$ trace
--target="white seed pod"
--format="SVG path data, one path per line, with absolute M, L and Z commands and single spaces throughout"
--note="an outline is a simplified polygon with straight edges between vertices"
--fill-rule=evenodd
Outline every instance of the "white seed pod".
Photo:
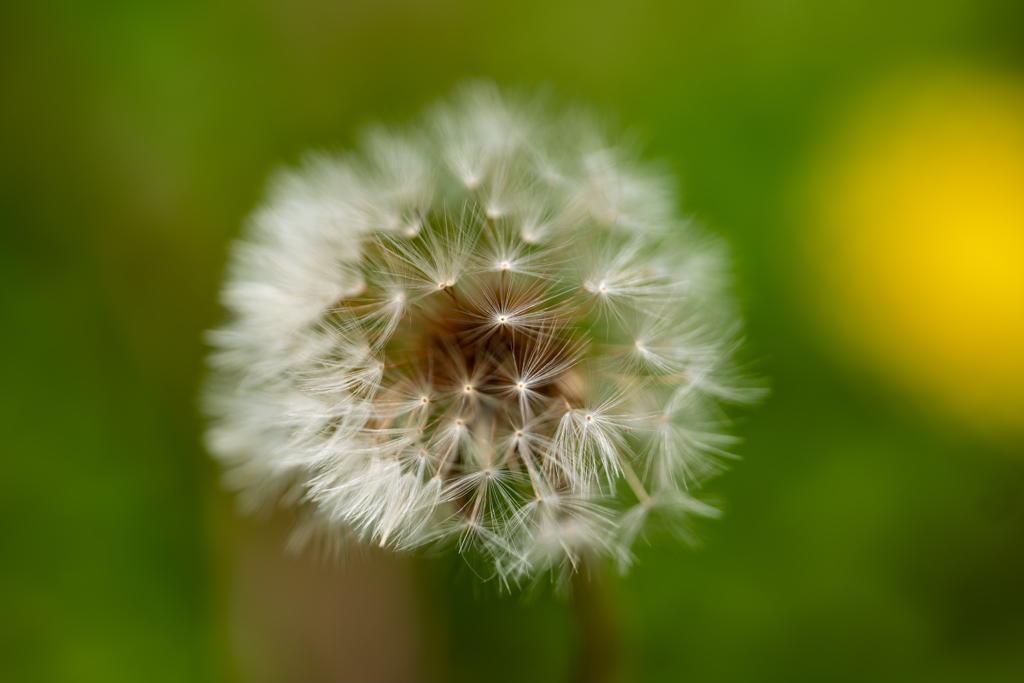
M 604 557 L 628 565 L 631 545 L 651 516 L 685 521 L 690 515 L 712 516 L 714 509 L 690 496 L 704 479 L 720 471 L 730 437 L 723 433 L 718 404 L 749 402 L 758 395 L 731 366 L 738 330 L 722 246 L 676 215 L 672 179 L 609 144 L 588 113 L 553 114 L 542 100 L 509 96 L 488 83 L 474 83 L 429 111 L 424 122 L 399 132 L 376 126 L 362 138 L 361 152 L 340 157 L 309 156 L 299 170 L 280 173 L 234 249 L 222 293 L 229 319 L 209 334 L 211 375 L 204 405 L 211 422 L 206 445 L 226 469 L 226 484 L 241 491 L 246 506 L 297 506 L 304 516 L 297 539 L 355 536 L 377 545 L 405 550 L 450 539 L 459 550 L 484 558 L 502 582 L 518 581 L 553 568 L 568 576 L 584 561 Z

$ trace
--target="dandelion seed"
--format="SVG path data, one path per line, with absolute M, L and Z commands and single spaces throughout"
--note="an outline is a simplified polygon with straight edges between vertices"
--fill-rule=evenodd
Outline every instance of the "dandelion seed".
M 685 520 L 715 513 L 690 493 L 721 468 L 730 439 L 723 431 L 718 404 L 753 401 L 758 394 L 731 365 L 738 332 L 723 285 L 721 249 L 675 215 L 671 180 L 609 145 L 587 117 L 546 112 L 539 101 L 512 97 L 487 84 L 471 84 L 431 111 L 426 125 L 399 133 L 379 126 L 363 137 L 356 156 L 309 156 L 300 170 L 280 174 L 234 250 L 222 297 L 229 318 L 208 336 L 212 372 L 203 405 L 212 422 L 205 439 L 247 507 L 299 506 L 304 520 L 294 542 L 323 537 L 334 545 L 344 535 L 403 551 L 447 541 L 460 551 L 484 559 L 503 586 L 555 569 L 563 579 L 589 561 L 605 557 L 624 567 L 632 560 L 630 547 L 652 518 Z

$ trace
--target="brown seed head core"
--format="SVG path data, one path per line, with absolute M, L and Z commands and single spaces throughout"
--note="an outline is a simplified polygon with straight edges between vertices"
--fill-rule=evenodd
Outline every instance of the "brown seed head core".
M 519 467 L 522 457 L 516 446 L 502 451 L 494 444 L 505 434 L 523 438 L 522 425 L 532 422 L 531 431 L 551 438 L 568 401 L 579 402 L 582 381 L 571 368 L 582 348 L 569 325 L 563 297 L 551 294 L 541 282 L 511 287 L 507 273 L 475 274 L 460 282 L 438 285 L 438 293 L 410 299 L 397 331 L 376 351 L 382 358 L 381 396 L 373 401 L 385 404 L 404 392 L 417 392 L 419 429 L 427 446 L 419 451 L 439 463 L 441 478 L 460 475 L 467 458 L 483 458 L 512 467 Z M 356 313 L 383 300 L 407 300 L 375 290 L 371 283 L 358 301 L 349 302 L 338 311 Z M 523 373 L 545 368 L 560 370 L 526 382 Z M 446 424 L 467 430 L 467 437 L 448 436 Z M 494 315 L 493 307 L 513 307 L 520 315 Z M 391 427 L 391 418 L 381 417 L 370 426 L 381 429 Z M 529 319 L 522 326 L 515 323 L 521 318 Z

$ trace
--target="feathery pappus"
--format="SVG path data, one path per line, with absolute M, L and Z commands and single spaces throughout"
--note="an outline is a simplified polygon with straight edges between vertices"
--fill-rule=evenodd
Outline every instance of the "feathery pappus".
M 213 350 L 203 406 L 211 422 L 205 439 L 244 508 L 296 507 L 304 517 L 294 540 L 351 536 L 400 551 L 445 541 L 481 559 L 504 584 L 552 571 L 569 576 L 585 561 L 602 557 L 628 567 L 633 543 L 655 517 L 684 532 L 691 516 L 714 516 L 717 510 L 692 495 L 702 481 L 720 471 L 730 443 L 720 405 L 750 402 L 761 393 L 733 367 L 740 320 L 728 291 L 727 256 L 721 244 L 678 215 L 672 178 L 610 143 L 594 116 L 580 109 L 559 113 L 542 97 L 514 96 L 488 83 L 469 83 L 408 128 L 371 128 L 354 154 L 310 154 L 299 169 L 279 172 L 232 252 L 221 296 L 228 320 L 207 335 Z

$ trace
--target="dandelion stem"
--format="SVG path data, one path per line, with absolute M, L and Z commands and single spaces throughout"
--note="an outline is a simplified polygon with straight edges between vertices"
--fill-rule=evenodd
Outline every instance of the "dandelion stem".
M 580 640 L 575 656 L 575 664 L 569 679 L 574 683 L 604 683 L 615 679 L 620 658 L 620 644 L 622 639 L 608 605 L 608 598 L 597 579 L 576 573 L 573 578 L 572 586 L 573 592 L 572 598 Z

